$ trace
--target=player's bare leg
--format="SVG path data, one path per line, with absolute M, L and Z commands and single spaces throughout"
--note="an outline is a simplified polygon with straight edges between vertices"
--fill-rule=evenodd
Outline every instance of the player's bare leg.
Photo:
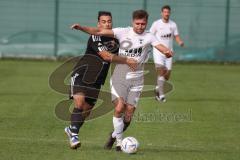
M 115 136 L 113 139 L 112 135 L 113 131 L 111 132 L 110 133 L 109 138 L 107 142 L 104 147 L 104 148 L 108 150 L 112 149 L 113 144 L 114 144 L 116 140 Z M 127 115 L 126 112 L 126 108 L 127 108 L 125 104 L 124 111 L 125 109 L 124 113 L 123 124 L 124 122 L 123 132 L 127 129 L 130 124 L 131 121 L 128 116 L 125 115 Z
M 129 104 L 127 104 L 125 109 L 124 116 L 124 125 L 123 132 L 126 131 L 131 122 L 134 112 L 136 108 L 133 106 Z
M 90 114 L 91 110 L 93 107 L 89 105 L 89 104 L 85 102 L 85 96 L 82 94 L 77 94 L 73 96 L 74 102 L 74 108 L 72 112 L 71 119 L 71 125 L 65 128 L 65 132 L 69 138 L 70 148 L 75 149 L 79 148 L 81 144 L 78 137 L 79 130 L 83 124 L 86 117 Z
M 117 141 L 116 148 L 117 151 L 121 151 L 120 145 L 121 145 L 122 138 L 122 134 L 124 125 L 122 114 L 123 115 L 125 108 L 125 103 L 123 99 L 124 98 L 118 98 L 113 101 L 115 107 L 113 119 L 113 123 L 114 131 L 112 132 L 111 133 L 109 138 L 107 142 L 104 147 L 106 149 L 111 149 L 115 141 Z
M 131 122 L 135 109 L 135 107 L 131 105 L 127 104 L 126 103 L 125 108 L 123 122 L 124 123 L 122 131 L 122 135 L 125 130 L 126 132 L 126 130 Z M 121 145 L 121 141 L 119 146 L 118 144 L 118 141 L 117 139 L 116 151 L 121 151 L 121 147 L 120 147 Z

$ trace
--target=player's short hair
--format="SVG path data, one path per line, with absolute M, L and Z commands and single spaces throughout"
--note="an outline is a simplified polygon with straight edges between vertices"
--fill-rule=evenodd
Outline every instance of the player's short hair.
M 165 9 L 169 10 L 170 11 L 171 11 L 171 7 L 169 5 L 165 5 L 161 8 L 161 12 L 162 11 Z
M 98 21 L 99 21 L 101 16 L 110 16 L 112 18 L 111 12 L 107 11 L 99 11 L 98 14 Z
M 133 12 L 132 17 L 133 21 L 135 19 L 144 19 L 144 17 L 147 21 L 148 20 L 148 16 L 149 16 L 147 12 L 148 11 L 142 10 L 137 10 Z

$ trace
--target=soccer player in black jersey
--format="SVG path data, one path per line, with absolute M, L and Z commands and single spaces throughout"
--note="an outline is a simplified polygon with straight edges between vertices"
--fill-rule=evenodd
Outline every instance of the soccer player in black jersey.
M 70 148 L 77 149 L 81 144 L 78 137 L 79 130 L 83 124 L 86 117 L 89 115 L 97 100 L 99 92 L 101 88 L 105 81 L 109 68 L 111 62 L 127 64 L 133 71 L 136 67 L 136 61 L 130 58 L 120 57 L 116 55 L 118 51 L 118 41 L 114 38 L 99 36 L 91 35 L 89 38 L 86 51 L 84 56 L 79 60 L 73 71 L 71 75 L 71 91 L 70 96 L 74 101 L 74 107 L 73 111 L 71 115 L 71 124 L 65 128 L 65 132 L 69 139 L 70 144 Z M 100 11 L 98 14 L 98 28 L 108 29 L 112 29 L 112 17 L 110 12 Z M 74 25 L 70 28 L 74 29 Z

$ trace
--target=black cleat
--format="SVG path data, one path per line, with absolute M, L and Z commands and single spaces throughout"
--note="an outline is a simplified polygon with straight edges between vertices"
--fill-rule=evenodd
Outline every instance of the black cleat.
M 115 150 L 118 152 L 122 152 L 121 146 L 116 146 Z
M 112 131 L 109 136 L 108 140 L 104 146 L 104 149 L 109 150 L 111 150 L 113 145 L 116 140 L 117 139 L 112 137 Z

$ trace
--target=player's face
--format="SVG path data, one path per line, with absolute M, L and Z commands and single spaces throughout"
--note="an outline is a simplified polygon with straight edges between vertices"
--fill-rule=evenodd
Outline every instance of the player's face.
M 163 19 L 167 21 L 169 20 L 171 12 L 169 12 L 171 11 L 167 9 L 163 9 L 163 11 L 161 13 Z
M 147 26 L 147 19 L 145 18 L 141 19 L 134 19 L 132 23 L 133 28 L 134 32 L 136 32 L 138 34 L 142 34 L 145 30 Z
M 100 16 L 98 23 L 98 27 L 100 28 L 107 29 L 112 29 L 112 20 L 111 16 Z

